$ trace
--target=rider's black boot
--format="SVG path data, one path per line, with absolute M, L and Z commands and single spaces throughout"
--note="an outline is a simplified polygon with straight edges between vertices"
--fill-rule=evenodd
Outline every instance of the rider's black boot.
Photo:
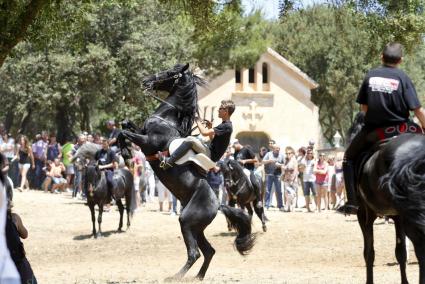
M 163 156 L 161 152 L 158 152 L 158 157 L 161 163 L 160 162 L 160 167 L 165 170 L 170 168 L 174 166 L 176 161 L 183 157 L 192 147 L 192 144 L 189 142 L 184 142 L 168 157 Z
M 357 214 L 358 207 L 356 191 L 355 186 L 356 188 L 355 172 L 354 165 L 352 161 L 346 160 L 343 163 L 343 172 L 344 178 L 347 197 L 347 203 L 337 209 L 337 212 L 340 213 L 347 215 L 353 214 Z

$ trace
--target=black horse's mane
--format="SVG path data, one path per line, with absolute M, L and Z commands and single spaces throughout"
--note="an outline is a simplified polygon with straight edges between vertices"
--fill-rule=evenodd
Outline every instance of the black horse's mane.
M 173 91 L 168 97 L 172 96 L 176 98 L 176 104 L 175 106 L 178 111 L 178 118 L 180 122 L 181 133 L 185 136 L 189 136 L 194 122 L 195 122 L 195 118 L 199 111 L 198 104 L 198 98 L 197 85 L 202 86 L 206 85 L 206 80 L 194 74 L 190 71 L 186 71 L 183 75 L 185 79 L 180 81 L 174 86 Z

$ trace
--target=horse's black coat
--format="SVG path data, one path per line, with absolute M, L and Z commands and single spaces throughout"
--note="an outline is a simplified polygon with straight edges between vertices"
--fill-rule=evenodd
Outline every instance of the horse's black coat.
M 141 130 L 137 129 L 133 124 L 127 122 L 123 127 L 129 126 L 131 131 L 123 130 L 119 138 L 120 145 L 125 153 L 125 138 L 140 146 L 145 155 L 149 156 L 168 149 L 169 144 L 174 138 L 189 136 L 198 110 L 197 99 L 197 85 L 205 82 L 190 72 L 187 65 L 177 65 L 173 68 L 148 77 L 143 82 L 144 88 L 168 92 L 169 96 L 160 105 L 154 113 L 145 122 Z M 197 276 L 199 279 L 203 279 L 215 251 L 205 237 L 204 230 L 210 224 L 217 214 L 219 207 L 218 199 L 204 177 L 193 164 L 177 166 L 164 170 L 159 167 L 159 160 L 149 161 L 152 168 L 161 181 L 180 201 L 184 208 L 179 218 L 182 233 L 187 250 L 187 262 L 183 267 L 173 278 L 181 279 L 200 256 L 199 248 L 204 256 L 204 262 Z M 238 251 L 243 254 L 250 250 L 254 244 L 254 238 L 251 233 L 251 225 L 249 216 L 239 209 L 222 206 L 222 211 L 238 232 L 235 244 Z
M 102 172 L 94 165 L 89 164 L 83 168 L 82 177 L 83 185 L 87 195 L 87 203 L 90 209 L 91 213 L 93 229 L 92 228 L 93 236 L 97 237 L 102 235 L 101 227 L 103 209 L 104 205 L 109 203 L 112 198 L 111 194 L 108 190 L 107 187 L 105 174 Z M 133 212 L 133 210 L 131 206 L 134 192 L 133 187 L 133 175 L 126 169 L 117 169 L 114 173 L 114 177 L 115 185 L 112 191 L 118 207 L 119 208 L 120 218 L 118 230 L 119 232 L 122 230 L 123 222 L 124 207 L 120 198 L 125 198 L 125 206 L 127 214 L 127 229 L 130 225 L 130 218 Z M 97 205 L 99 210 L 98 217 L 98 225 L 99 229 L 96 235 L 95 216 L 95 206 Z
M 399 263 L 402 283 L 408 283 L 406 275 L 406 234 L 413 243 L 420 268 L 420 274 L 419 283 L 425 284 L 425 136 L 423 135 L 405 133 L 378 147 L 377 151 L 373 153 L 359 170 L 358 183 L 358 197 L 359 203 L 358 220 L 364 237 L 364 256 L 367 268 L 367 283 L 373 283 L 373 264 L 375 255 L 373 243 L 373 224 L 377 216 L 389 216 L 394 220 L 396 232 L 396 258 Z M 352 137 L 360 130 L 363 119 L 362 115 L 358 115 L 347 137 Z
M 236 203 L 243 209 L 246 207 L 251 218 L 253 214 L 253 208 L 258 218 L 262 221 L 262 226 L 264 233 L 267 229 L 266 224 L 265 225 L 266 219 L 263 207 L 259 208 L 255 207 L 258 201 L 257 198 L 256 191 L 260 192 L 259 196 L 262 196 L 261 191 L 261 181 L 251 171 L 250 179 L 246 176 L 241 165 L 237 161 L 230 159 L 220 163 L 220 168 L 222 172 L 224 179 L 224 184 L 229 193 L 230 199 L 236 198 Z

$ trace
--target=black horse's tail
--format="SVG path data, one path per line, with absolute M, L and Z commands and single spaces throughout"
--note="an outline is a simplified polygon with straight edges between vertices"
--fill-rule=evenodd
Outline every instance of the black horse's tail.
M 397 159 L 394 160 L 388 173 L 382 177 L 381 184 L 383 186 L 387 186 L 392 197 L 395 207 L 402 216 L 408 221 L 418 225 L 425 226 L 425 151 L 422 145 L 419 149 L 412 149 Z
M 251 234 L 251 220 L 247 214 L 240 209 L 233 208 L 225 205 L 220 206 L 222 212 L 223 212 L 229 222 L 231 227 L 237 231 L 237 236 L 234 243 L 236 248 L 241 255 L 246 255 L 253 247 L 255 243 L 255 234 Z

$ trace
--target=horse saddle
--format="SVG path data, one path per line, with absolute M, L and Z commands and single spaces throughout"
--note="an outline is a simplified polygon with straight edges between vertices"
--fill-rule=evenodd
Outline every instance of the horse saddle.
M 183 157 L 176 161 L 176 165 L 181 165 L 186 163 L 188 162 L 192 162 L 194 163 L 206 171 L 208 171 L 212 168 L 216 166 L 216 163 L 211 160 L 208 156 L 203 153 L 197 153 L 193 150 L 189 150 Z M 170 143 L 169 150 L 170 155 L 186 140 L 183 138 L 179 138 L 174 140 Z
M 360 154 L 359 158 L 357 159 L 355 167 L 356 167 L 356 178 L 360 177 L 363 168 L 367 161 L 371 158 L 373 154 L 379 150 L 394 138 L 402 134 L 406 133 L 419 134 L 423 134 L 423 130 L 415 123 L 411 121 L 407 121 L 397 125 L 380 128 L 375 129 L 375 133 L 377 134 L 379 140 L 369 149 Z

